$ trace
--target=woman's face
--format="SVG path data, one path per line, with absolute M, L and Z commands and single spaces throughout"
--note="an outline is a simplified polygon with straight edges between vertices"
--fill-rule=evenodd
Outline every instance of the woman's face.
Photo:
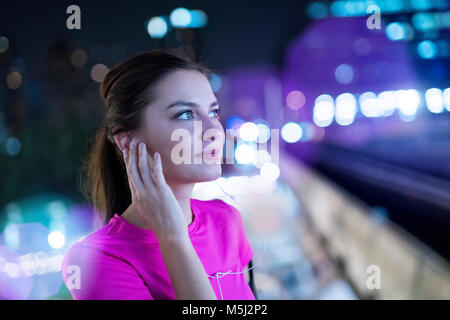
M 178 70 L 165 77 L 158 85 L 156 89 L 156 100 L 146 108 L 143 114 L 144 118 L 144 124 L 136 134 L 137 142 L 142 141 L 146 143 L 149 154 L 153 156 L 154 152 L 160 152 L 165 177 L 167 182 L 178 183 L 191 183 L 214 180 L 221 176 L 221 167 L 222 151 L 224 143 L 224 131 L 219 119 L 219 106 L 207 78 L 201 72 L 186 70 Z M 183 158 L 185 163 L 180 163 Z

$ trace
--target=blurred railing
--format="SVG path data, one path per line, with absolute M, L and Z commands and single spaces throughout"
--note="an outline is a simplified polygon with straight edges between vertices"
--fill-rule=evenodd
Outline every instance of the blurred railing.
M 287 154 L 282 154 L 280 160 L 281 178 L 290 185 L 297 196 L 312 224 L 321 235 L 328 252 L 334 260 L 340 262 L 343 272 L 361 297 L 380 299 L 450 299 L 450 265 L 441 257 L 429 248 L 395 224 L 379 216 L 373 214 L 373 209 L 350 194 L 331 181 L 315 172 Z M 367 282 L 372 273 L 368 273 L 367 268 L 372 265 L 380 267 L 381 289 L 369 289 Z

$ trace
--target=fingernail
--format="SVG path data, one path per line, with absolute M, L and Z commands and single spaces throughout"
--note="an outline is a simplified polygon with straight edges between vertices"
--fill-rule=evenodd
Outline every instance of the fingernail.
M 135 140 L 133 137 L 130 144 L 131 149 L 132 148 L 135 146 Z

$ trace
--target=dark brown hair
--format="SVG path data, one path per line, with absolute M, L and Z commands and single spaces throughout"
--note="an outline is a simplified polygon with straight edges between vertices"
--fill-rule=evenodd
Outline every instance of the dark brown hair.
M 121 215 L 131 203 L 131 192 L 129 188 L 125 165 L 121 151 L 114 141 L 113 136 L 123 131 L 132 132 L 138 129 L 142 123 L 142 114 L 145 108 L 156 99 L 157 93 L 155 87 L 164 77 L 177 70 L 194 70 L 200 72 L 210 79 L 212 71 L 189 57 L 180 55 L 172 49 L 154 49 L 135 56 L 117 65 L 107 73 L 100 87 L 100 94 L 105 106 L 105 116 L 103 126 L 96 132 L 91 150 L 82 167 L 82 191 L 93 207 L 97 219 L 101 219 L 103 225 L 107 224 L 115 213 Z

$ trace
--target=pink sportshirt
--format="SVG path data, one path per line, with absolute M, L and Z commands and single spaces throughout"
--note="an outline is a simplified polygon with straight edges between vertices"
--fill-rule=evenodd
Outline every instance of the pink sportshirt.
M 151 230 L 138 227 L 130 223 L 115 213 L 108 223 L 82 240 L 74 243 L 66 253 L 62 265 L 62 274 L 65 283 L 75 300 L 84 299 L 92 300 L 153 299 L 176 299 L 169 275 L 163 260 L 157 239 Z M 208 200 L 190 199 L 194 219 L 187 229 L 194 248 L 207 274 L 214 277 L 217 272 L 242 272 L 253 257 L 253 250 L 246 236 L 241 215 L 238 210 L 220 199 Z M 218 280 L 224 300 L 255 300 L 254 296 L 244 277 L 244 273 L 221 275 L 218 279 L 209 277 L 210 282 L 218 299 L 221 299 Z

